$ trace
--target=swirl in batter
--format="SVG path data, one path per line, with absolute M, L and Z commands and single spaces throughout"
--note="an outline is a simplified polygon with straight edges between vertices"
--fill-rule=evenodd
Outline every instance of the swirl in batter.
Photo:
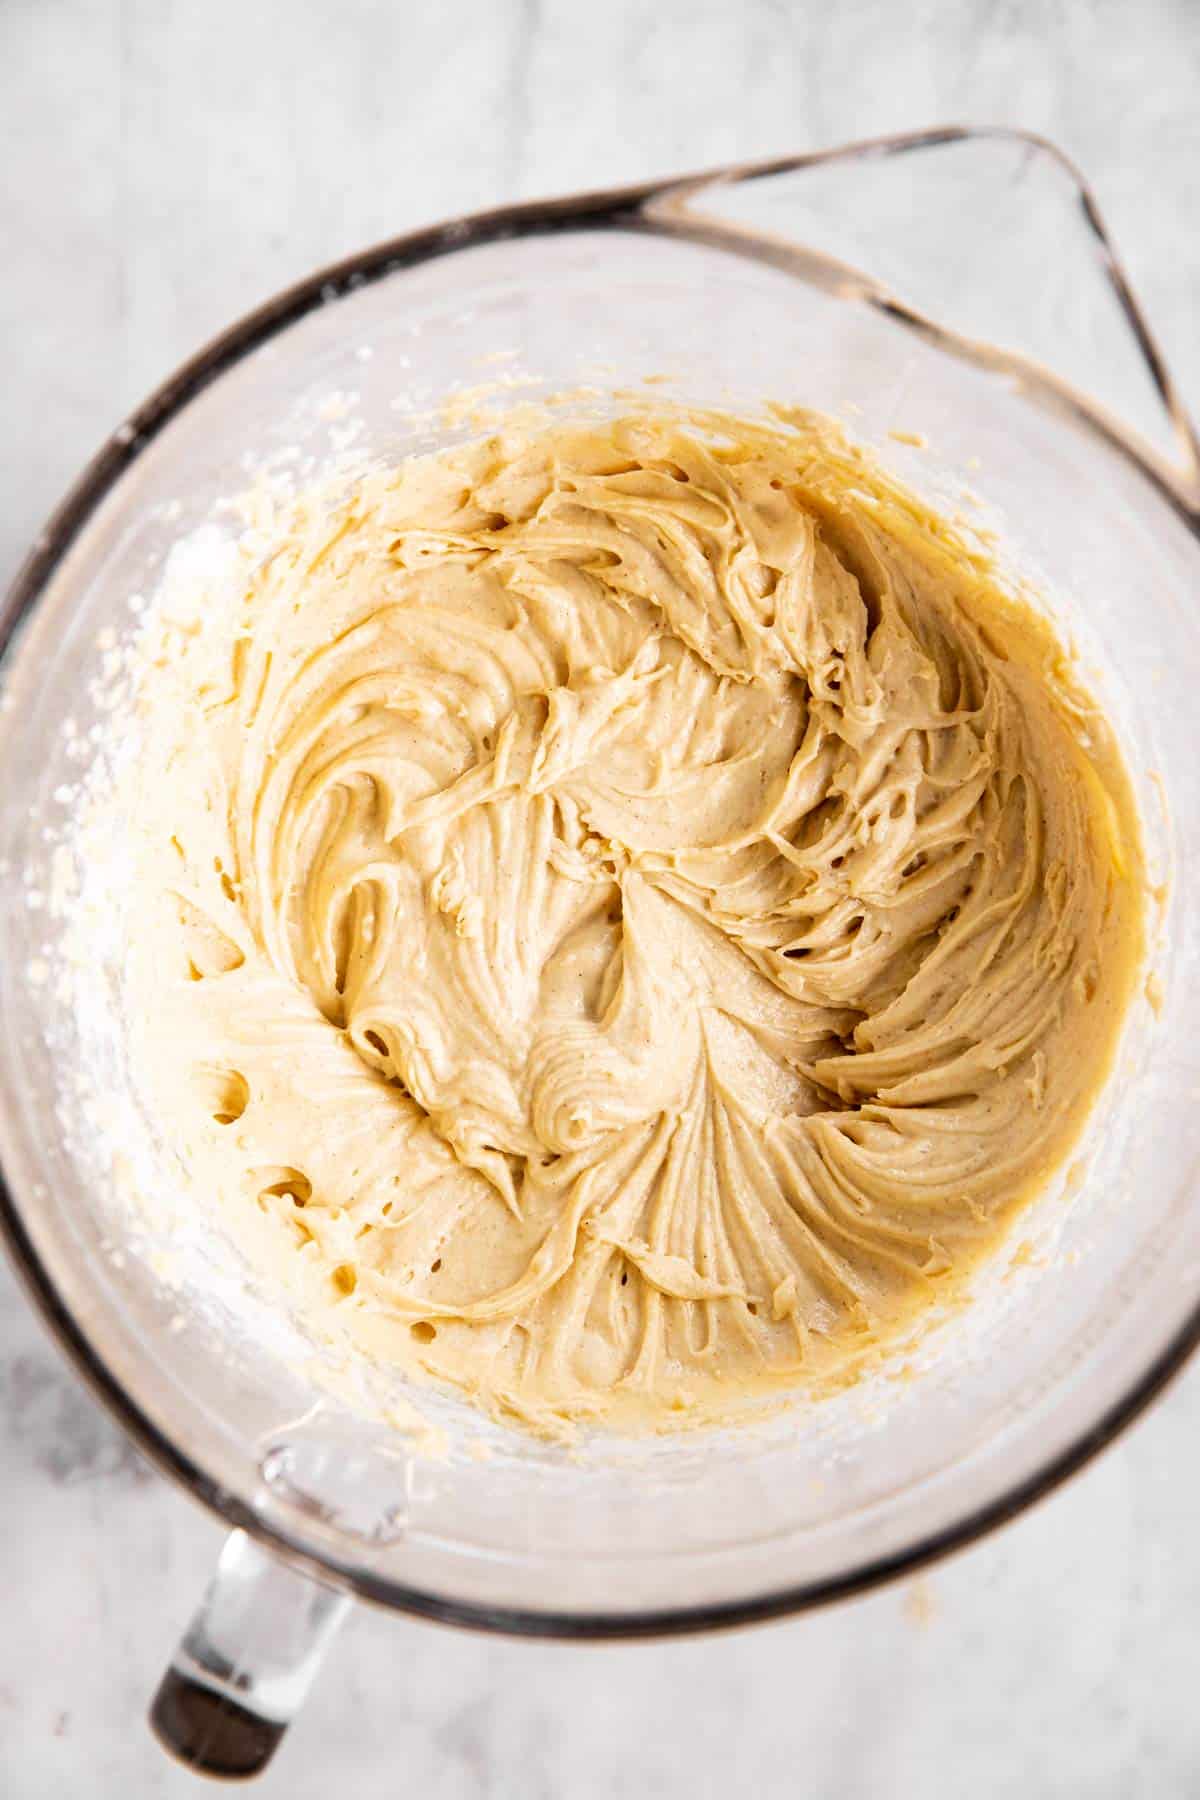
M 951 532 L 824 427 L 647 414 L 611 424 L 502 435 L 283 504 L 243 546 L 233 600 L 212 598 L 202 629 L 172 626 L 144 692 L 152 746 L 142 803 L 148 852 L 133 903 L 132 991 L 145 1090 L 203 1205 L 219 1190 L 313 1309 L 332 1303 L 364 1344 L 528 1419 L 713 1414 L 756 1387 L 842 1379 L 961 1282 L 1069 1151 L 1109 1065 L 1141 950 L 1139 837 L 1119 759 L 1046 624 L 1001 589 Z

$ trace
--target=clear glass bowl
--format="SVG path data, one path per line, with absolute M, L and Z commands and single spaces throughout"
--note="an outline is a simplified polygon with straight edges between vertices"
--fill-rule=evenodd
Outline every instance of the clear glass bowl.
M 196 1764 L 246 1774 L 260 1767 L 301 1697 L 347 1594 L 465 1625 L 573 1637 L 648 1635 L 764 1618 L 859 1590 L 963 1543 L 1044 1493 L 1109 1440 L 1179 1367 L 1200 1337 L 1200 1036 L 1200 931 L 1179 877 L 1200 860 L 1194 714 L 1200 683 L 1200 473 L 1194 436 L 1080 177 L 1052 147 L 1020 134 L 939 131 L 648 188 L 514 208 L 399 239 L 306 281 L 236 326 L 173 377 L 106 445 L 41 535 L 5 606 L 0 817 L 0 1215 L 12 1254 L 62 1344 L 150 1457 L 237 1530 L 155 1708 L 160 1734 Z M 370 450 L 392 455 L 470 434 L 471 388 L 502 382 L 493 405 L 587 384 L 598 395 L 665 377 L 670 396 L 752 412 L 775 399 L 840 416 L 903 480 L 998 530 L 1008 562 L 1047 596 L 1121 729 L 1143 811 L 1151 869 L 1164 894 L 1155 922 L 1153 1004 L 1139 1003 L 1099 1117 L 1067 1184 L 1033 1209 L 965 1317 L 944 1326 L 906 1374 L 745 1428 L 646 1443 L 600 1442 L 577 1454 L 486 1425 L 451 1399 L 434 1403 L 450 1449 L 437 1461 L 311 1384 L 295 1342 L 233 1261 L 204 1271 L 182 1244 L 163 1245 L 125 1199 L 79 1102 L 79 1070 L 137 1134 L 116 1002 L 82 1020 L 53 983 L 55 853 L 96 711 L 93 682 L 108 630 L 124 638 L 168 548 L 273 452 L 327 456 L 352 413 Z M 116 948 L 98 931 L 96 981 L 115 994 Z M 459 395 L 459 425 L 438 409 Z

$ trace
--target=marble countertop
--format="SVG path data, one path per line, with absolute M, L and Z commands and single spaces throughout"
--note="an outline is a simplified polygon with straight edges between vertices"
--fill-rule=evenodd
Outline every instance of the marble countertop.
M 567 0 L 447 0 L 439 5 L 227 0 L 10 0 L 0 10 L 0 240 L 7 248 L 0 306 L 5 422 L 0 445 L 0 579 L 6 580 L 51 505 L 108 429 L 186 353 L 251 304 L 318 264 L 407 227 L 506 199 L 597 185 L 955 118 L 1029 125 L 1063 142 L 1090 174 L 1186 394 L 1199 397 L 1200 18 L 1189 0 L 1147 0 L 1135 16 L 1116 0 L 843 1 L 834 7 L 766 0 L 616 0 L 588 9 Z M 1142 1422 L 1083 1476 L 999 1535 L 914 1581 L 820 1615 L 738 1634 L 674 1644 L 574 1649 L 478 1638 L 367 1612 L 354 1616 L 306 1710 L 257 1792 L 303 1800 L 418 1792 L 426 1800 L 731 1794 L 913 1797 L 942 1788 L 986 1800 L 1009 1796 L 1192 1796 L 1200 1779 L 1200 1713 L 1193 1698 L 1200 1564 L 1193 1483 L 1200 1472 L 1200 1367 L 1193 1367 Z M 149 1800 L 204 1791 L 158 1752 L 143 1723 L 146 1700 L 216 1557 L 220 1528 L 148 1469 L 84 1392 L 0 1266 L 0 1792 L 6 1800 Z

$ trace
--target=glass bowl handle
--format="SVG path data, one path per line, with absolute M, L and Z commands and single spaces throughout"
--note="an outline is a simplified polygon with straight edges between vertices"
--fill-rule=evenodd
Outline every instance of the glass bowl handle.
M 350 1604 L 348 1595 L 287 1566 L 258 1547 L 245 1533 L 237 1529 L 227 1538 L 206 1595 L 179 1644 L 150 1708 L 150 1725 L 164 1747 L 196 1772 L 228 1779 L 247 1779 L 263 1771 L 303 1702 Z
M 1017 386 L 1037 403 L 1100 435 L 1149 474 L 1195 529 L 1200 527 L 1200 437 L 1113 242 L 1094 193 L 1073 161 L 1051 141 L 1020 129 L 950 125 L 856 142 L 825 150 L 728 167 L 670 181 L 638 193 L 635 209 L 652 229 L 707 242 L 780 268 L 840 298 L 875 307 L 928 342 Z

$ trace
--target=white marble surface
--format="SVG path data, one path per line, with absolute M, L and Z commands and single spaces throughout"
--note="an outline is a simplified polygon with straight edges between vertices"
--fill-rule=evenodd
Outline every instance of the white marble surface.
M 0 578 L 6 578 L 55 497 L 109 427 L 184 354 L 233 316 L 314 265 L 405 227 L 487 203 L 953 118 L 1028 124 L 1061 140 L 1091 173 L 1186 391 L 1200 396 L 1200 14 L 1190 0 L 1149 0 L 1139 8 L 1080 0 L 847 0 L 812 6 L 777 0 L 442 1 L 438 4 L 220 0 L 4 0 L 0 7 L 0 196 L 0 355 L 5 403 L 0 445 Z M 858 1796 L 1193 1796 L 1200 1788 L 1200 1713 L 1194 1699 L 1200 1580 L 1195 1492 L 1200 1471 L 1200 1366 L 1097 1466 L 1007 1531 L 916 1582 L 822 1615 L 732 1636 L 671 1645 L 572 1649 L 484 1640 L 363 1612 L 352 1620 L 315 1697 L 258 1791 L 302 1800 L 418 1793 L 424 1798 L 732 1794 Z M 82 1391 L 0 1268 L 0 1794 L 7 1800 L 140 1799 L 202 1791 L 158 1753 L 142 1724 L 146 1698 L 215 1556 L 219 1528 L 151 1474 Z

